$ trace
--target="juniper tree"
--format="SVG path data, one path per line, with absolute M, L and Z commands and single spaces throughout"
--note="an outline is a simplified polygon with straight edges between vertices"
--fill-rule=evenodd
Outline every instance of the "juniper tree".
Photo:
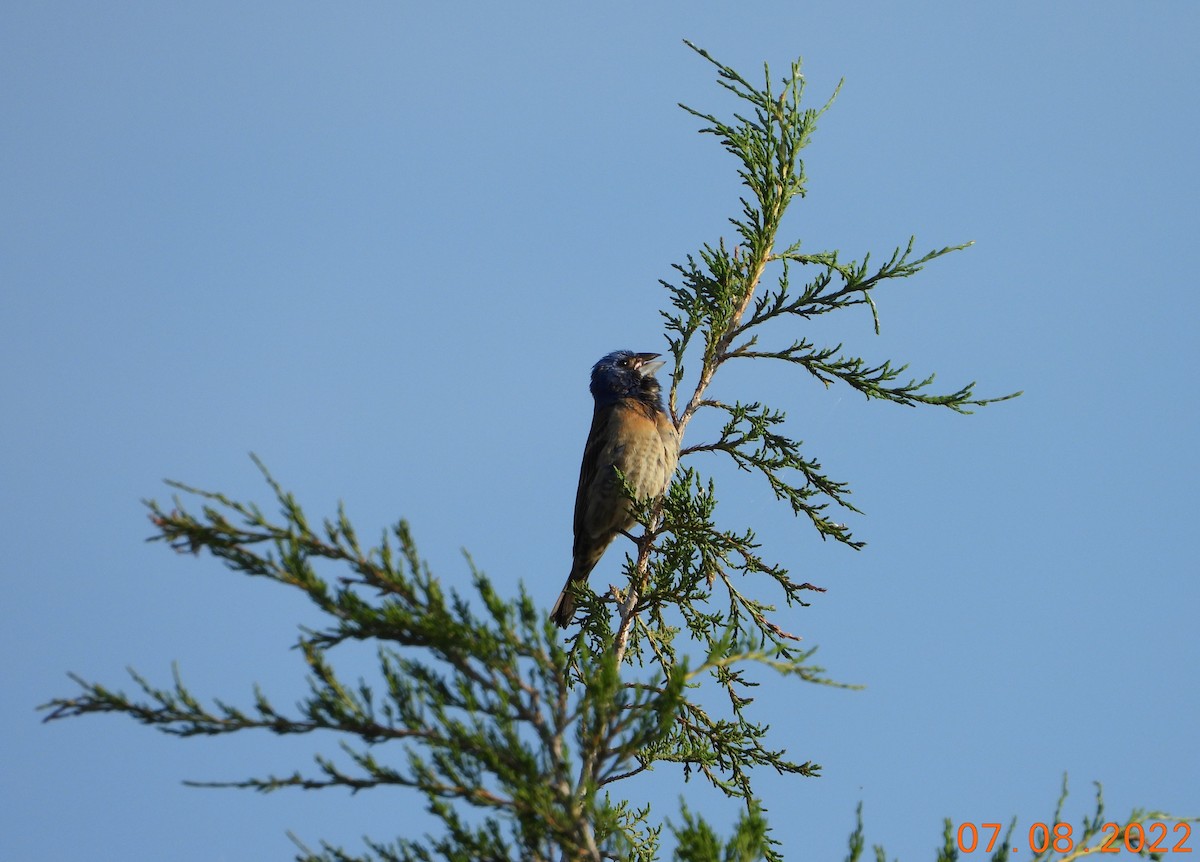
M 818 316 L 864 305 L 879 331 L 874 292 L 965 246 L 949 246 L 918 254 L 911 239 L 880 263 L 844 259 L 839 252 L 808 253 L 777 238 L 785 210 L 806 191 L 802 152 L 833 97 L 816 110 L 803 105 L 804 81 L 798 61 L 778 83 L 766 68 L 759 86 L 687 43 L 712 66 L 741 109 L 726 119 L 682 105 L 734 158 L 744 189 L 730 236 L 705 245 L 675 267 L 662 312 L 672 367 L 667 405 L 683 440 L 680 469 L 663 500 L 630 500 L 641 526 L 625 562 L 623 587 L 579 598 L 584 622 L 564 639 L 546 619 L 544 591 L 503 597 L 469 559 L 470 589 L 448 588 L 423 562 L 406 521 L 395 524 L 373 545 L 363 543 L 343 508 L 317 525 L 256 458 L 273 494 L 275 511 L 176 482 L 172 505 L 147 501 L 155 539 L 181 552 L 212 554 L 231 570 L 299 590 L 324 614 L 325 626 L 302 630 L 297 645 L 307 667 L 309 691 L 296 710 L 282 710 L 258 687 L 245 705 L 197 697 L 178 675 L 164 687 L 134 672 L 134 695 L 73 676 L 82 692 L 47 703 L 48 718 L 119 712 L 168 734 L 200 737 L 260 729 L 283 736 L 325 729 L 342 737 L 341 757 L 319 754 L 308 772 L 238 779 L 213 785 L 261 790 L 398 787 L 420 794 L 443 828 L 440 834 L 373 842 L 357 853 L 324 843 L 295 857 L 307 861 L 658 859 L 665 826 L 677 860 L 781 859 L 782 849 L 771 836 L 750 776 L 757 765 L 804 777 L 818 774 L 817 764 L 790 758 L 753 713 L 746 669 L 753 666 L 813 684 L 834 685 L 789 630 L 788 611 L 822 588 L 798 580 L 763 551 L 751 527 L 718 523 L 712 458 L 725 458 L 766 486 L 819 536 L 858 550 L 862 546 L 835 513 L 854 510 L 847 484 L 831 477 L 788 428 L 784 412 L 760 401 L 718 401 L 708 394 L 715 376 L 731 361 L 781 362 L 829 387 L 849 387 L 869 399 L 964 412 L 1005 398 L 978 397 L 973 382 L 947 392 L 933 389 L 934 376 L 910 377 L 904 364 L 870 361 L 841 346 L 820 346 L 806 334 L 805 324 Z M 712 786 L 742 806 L 742 816 L 724 839 L 685 805 L 674 815 L 633 805 L 622 790 L 653 765 Z M 375 644 L 378 670 L 372 679 L 347 680 L 334 668 L 339 647 L 351 641 Z M 721 417 L 713 437 L 693 441 L 685 432 L 702 411 Z M 861 826 L 851 838 L 851 859 L 863 850 Z

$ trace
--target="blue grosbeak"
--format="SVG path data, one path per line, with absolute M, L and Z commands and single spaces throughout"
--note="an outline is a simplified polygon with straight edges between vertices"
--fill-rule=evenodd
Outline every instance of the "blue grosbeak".
M 656 360 L 659 354 L 618 351 L 603 357 L 592 369 L 590 389 L 596 405 L 582 461 L 574 514 L 573 564 L 566 584 L 551 612 L 551 619 L 563 629 L 568 625 L 576 607 L 571 585 L 586 579 L 617 534 L 627 530 L 635 523 L 627 497 L 623 494 L 618 469 L 638 499 L 663 495 L 669 484 L 678 460 L 679 438 L 676 428 L 662 406 L 661 387 L 653 375 L 666 363 Z

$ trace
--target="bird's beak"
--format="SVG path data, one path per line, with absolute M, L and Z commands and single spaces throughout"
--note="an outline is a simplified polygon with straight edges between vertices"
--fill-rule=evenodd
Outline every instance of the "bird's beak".
M 658 370 L 665 366 L 666 362 L 661 360 L 655 361 L 660 355 L 656 353 L 639 353 L 635 355 L 639 365 L 635 367 L 641 377 L 652 377 Z

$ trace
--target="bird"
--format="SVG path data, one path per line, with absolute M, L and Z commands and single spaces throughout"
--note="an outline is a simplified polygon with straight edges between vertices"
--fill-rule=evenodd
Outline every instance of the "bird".
M 567 628 L 575 611 L 574 583 L 586 580 L 614 538 L 635 524 L 629 499 L 623 494 L 618 469 L 638 499 L 663 496 L 676 469 L 679 451 L 679 434 L 662 404 L 661 387 L 654 374 L 665 365 L 657 353 L 639 353 L 623 350 L 610 353 L 597 362 L 591 372 L 590 391 L 594 400 L 594 413 L 582 460 L 574 511 L 573 561 L 568 579 L 549 616 L 560 628 Z

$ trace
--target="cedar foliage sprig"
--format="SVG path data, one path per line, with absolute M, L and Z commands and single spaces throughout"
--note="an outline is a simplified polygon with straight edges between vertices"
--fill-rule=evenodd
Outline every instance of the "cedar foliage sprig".
M 688 42 L 717 69 L 719 83 L 737 99 L 742 109 L 728 119 L 681 104 L 735 159 L 745 192 L 739 199 L 740 214 L 730 219 L 737 243 L 720 238 L 676 266 L 677 282 L 663 281 L 672 308 L 663 312 L 673 367 L 667 405 L 683 440 L 681 460 L 716 452 L 767 483 L 774 496 L 810 522 L 820 536 L 859 550 L 863 545 L 833 512 L 860 512 L 850 500 L 850 485 L 832 477 L 788 430 L 784 411 L 758 401 L 726 403 L 707 394 L 720 368 L 733 359 L 777 360 L 802 368 L 828 388 L 840 382 L 870 398 L 911 406 L 942 406 L 961 413 L 1020 394 L 980 399 L 972 382 L 948 392 L 931 391 L 935 375 L 904 380 L 908 365 L 870 361 L 843 351 L 843 345 L 821 346 L 791 335 L 778 347 L 762 346 L 773 340 L 768 324 L 801 323 L 831 311 L 864 304 L 870 308 L 876 333 L 880 323 L 872 292 L 888 281 L 913 276 L 929 263 L 966 245 L 945 247 L 916 256 L 913 239 L 875 268 L 866 254 L 860 262 L 841 263 L 838 251 L 803 255 L 799 240 L 780 249 L 778 235 L 787 206 L 807 192 L 802 152 L 838 91 L 818 109 L 803 107 L 804 78 L 798 61 L 778 86 L 766 67 L 760 87 Z M 611 638 L 619 655 L 656 663 L 665 676 L 674 673 L 681 630 L 708 655 L 734 655 L 740 661 L 700 666 L 725 691 L 732 708 L 729 719 L 741 741 L 761 739 L 742 709 L 753 684 L 740 666 L 767 657 L 776 670 L 821 682 L 820 671 L 803 664 L 813 653 L 796 648 L 799 637 L 781 625 L 775 605 L 805 605 L 803 595 L 823 588 L 793 579 L 785 568 L 763 558 L 753 530 L 720 527 L 713 516 L 716 497 L 714 482 L 686 463 L 660 506 L 636 500 L 635 511 L 646 529 L 627 568 L 630 587 L 618 596 L 615 635 L 604 615 L 592 614 L 579 638 L 589 638 L 594 649 Z M 692 443 L 685 436 L 692 418 L 706 409 L 722 416 L 716 438 Z M 769 759 L 765 749 L 754 748 L 754 756 L 783 771 L 812 772 L 813 766 Z M 722 779 L 713 783 L 736 796 L 747 795 L 744 785 Z M 796 270 L 813 272 L 802 286 L 792 284 Z M 683 402 L 684 382 L 689 381 L 690 393 Z
M 396 524 L 375 548 L 364 551 L 344 510 L 315 530 L 297 501 L 262 468 L 279 504 L 279 520 L 221 494 L 173 483 L 174 488 L 203 502 L 196 513 L 178 496 L 170 509 L 147 500 L 157 540 L 189 554 L 207 549 L 233 571 L 297 588 L 331 620 L 326 626 L 304 631 L 297 643 L 309 671 L 309 691 L 292 714 L 276 708 L 261 689 L 255 688 L 252 707 L 241 708 L 217 699 L 207 706 L 187 688 L 177 670 L 171 687 L 156 687 L 131 670 L 138 692 L 135 696 L 75 677 L 83 693 L 50 702 L 48 720 L 95 713 L 122 713 L 166 733 L 182 736 L 215 735 L 255 729 L 286 735 L 330 730 L 343 738 L 340 759 L 318 754 L 315 772 L 189 784 L 259 790 L 345 788 L 355 791 L 390 785 L 418 790 L 447 828 L 482 858 L 591 858 L 626 853 L 641 838 L 629 824 L 637 822 L 636 811 L 609 801 L 602 788 L 639 768 L 635 757 L 662 737 L 682 699 L 683 674 L 653 690 L 622 685 L 613 655 L 582 650 L 573 657 L 592 683 L 588 698 L 575 697 L 565 673 L 566 655 L 537 604 L 522 588 L 515 602 L 499 597 L 484 574 L 470 565 L 477 610 L 456 590 L 446 590 L 421 560 L 407 524 Z M 350 640 L 377 643 L 379 681 L 344 681 L 334 669 L 330 653 Z M 444 838 L 400 842 L 377 859 L 420 859 Z M 316 574 L 316 562 L 342 563 L 347 573 L 333 582 Z M 482 813 L 469 830 L 451 802 L 462 802 Z M 377 756 L 378 745 L 394 742 L 404 745 L 400 758 Z M 327 847 L 306 859 L 352 859 L 339 849 Z M 585 773 L 580 781 L 571 767 L 582 760 Z

